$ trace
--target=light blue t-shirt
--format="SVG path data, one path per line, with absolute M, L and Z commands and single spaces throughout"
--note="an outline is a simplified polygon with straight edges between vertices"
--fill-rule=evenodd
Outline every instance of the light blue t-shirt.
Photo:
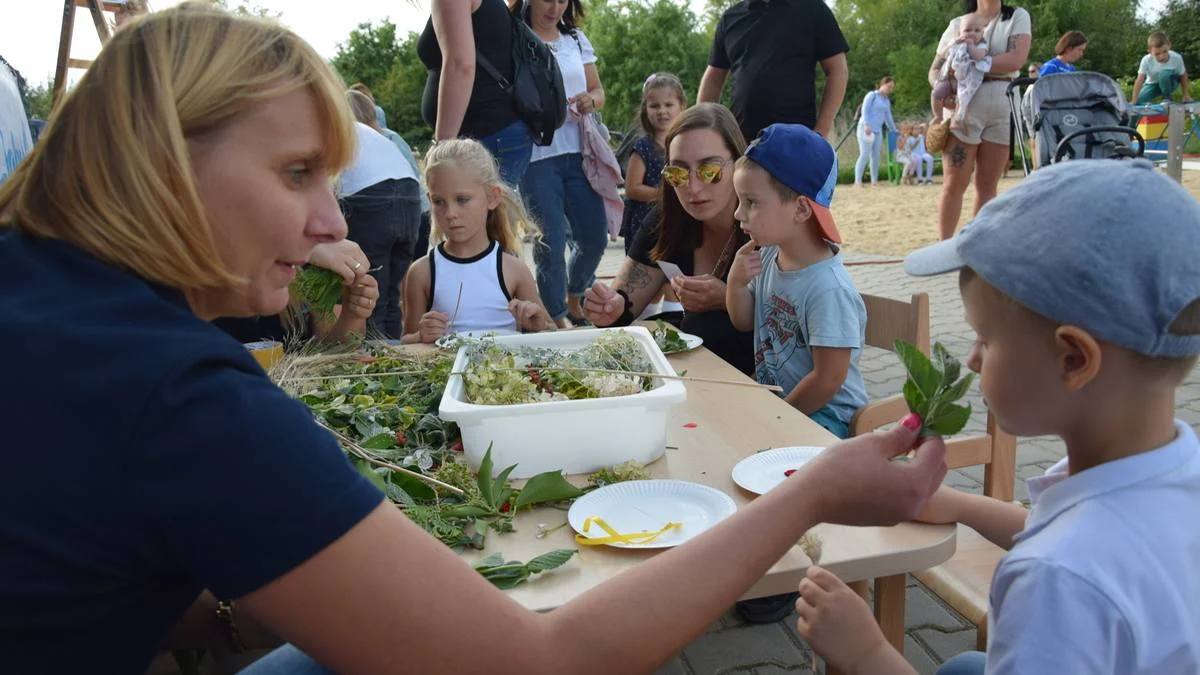
M 1183 60 L 1180 54 L 1172 50 L 1168 52 L 1168 59 L 1166 63 L 1159 63 L 1152 55 L 1147 54 L 1143 57 L 1138 70 L 1138 75 L 1146 75 L 1148 80 L 1153 80 L 1157 78 L 1162 71 L 1169 71 L 1177 77 L 1186 73 L 1186 68 Z
M 863 124 L 869 124 L 873 134 L 881 131 L 885 124 L 889 129 L 894 131 L 898 129 L 892 115 L 892 109 L 889 97 L 882 94 L 877 90 L 873 90 L 865 96 L 862 106 L 859 127 Z
M 836 245 L 830 244 L 834 256 L 799 270 L 784 272 L 778 266 L 778 246 L 761 248 L 763 267 L 761 274 L 751 281 L 749 288 L 755 296 L 755 325 L 754 334 L 756 378 L 760 383 L 780 385 L 786 395 L 814 369 L 812 347 L 848 348 L 852 350 L 850 366 L 844 384 L 824 409 L 846 424 L 867 401 L 865 386 L 858 364 L 862 347 L 865 343 L 866 313 L 865 305 L 846 269 Z
M 412 168 L 418 179 L 420 196 L 421 212 L 426 213 L 430 211 L 430 205 L 426 188 L 423 179 L 423 175 L 409 144 L 401 135 L 391 129 L 383 128 L 382 134 L 394 143 L 403 155 Z
M 1029 673 L 1069 673 L 1073 675 L 1150 675 L 1200 672 L 1200 573 L 1200 532 L 1194 517 L 1200 510 L 1200 446 L 1190 426 L 1177 420 L 1175 440 L 1157 449 L 1109 462 L 1069 476 L 1067 458 L 1027 482 L 1033 507 L 1013 547 L 998 564 L 991 585 L 986 673 L 990 675 L 1023 675 Z

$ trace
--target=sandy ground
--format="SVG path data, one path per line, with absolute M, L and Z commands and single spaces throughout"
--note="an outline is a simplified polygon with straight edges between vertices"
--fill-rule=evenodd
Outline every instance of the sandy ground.
M 895 186 L 888 184 L 871 187 L 838 186 L 831 209 L 848 251 L 889 255 L 902 255 L 937 240 L 937 209 L 941 188 L 939 176 L 933 186 Z M 1200 171 L 1184 171 L 1183 185 L 1200 200 Z M 968 189 L 964 202 L 960 227 L 967 222 L 974 210 L 974 195 L 972 189 Z M 1002 192 L 1015 186 L 1021 181 L 1020 173 L 1015 171 L 999 185 Z

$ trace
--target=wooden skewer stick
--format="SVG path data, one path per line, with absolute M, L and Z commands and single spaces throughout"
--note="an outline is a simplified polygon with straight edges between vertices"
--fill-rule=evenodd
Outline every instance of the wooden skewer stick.
M 530 370 L 547 371 L 585 372 L 666 379 L 755 388 L 776 392 L 783 392 L 782 386 L 762 384 L 755 382 L 747 382 L 692 376 L 673 375 L 650 372 L 642 372 L 582 367 L 530 367 L 528 368 L 501 368 L 489 369 L 498 372 L 526 372 Z M 464 371 L 450 372 L 450 376 L 464 376 Z
M 292 383 L 297 382 L 316 381 L 365 378 L 373 378 L 395 376 L 403 376 L 424 375 L 428 374 L 428 371 L 391 371 L 387 372 L 374 372 L 354 373 L 338 375 L 316 376 L 310 376 L 287 378 L 285 382 Z
M 408 475 L 430 484 L 437 486 L 459 496 L 464 496 L 464 491 L 458 488 L 426 475 L 377 459 L 364 449 L 346 436 L 317 420 L 317 425 L 328 431 L 340 441 L 354 454 L 369 463 Z
M 447 325 L 446 334 L 448 335 L 453 334 L 453 327 L 460 309 L 463 290 L 464 282 L 460 282 L 454 311 Z

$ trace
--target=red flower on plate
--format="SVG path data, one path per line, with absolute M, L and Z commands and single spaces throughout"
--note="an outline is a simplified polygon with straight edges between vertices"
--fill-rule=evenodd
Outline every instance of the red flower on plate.
M 784 472 L 785 477 L 789 477 L 795 473 L 796 473 L 797 469 L 789 469 L 785 471 Z
M 683 425 L 683 428 L 689 429 L 693 429 L 698 427 L 698 423 L 690 422 Z

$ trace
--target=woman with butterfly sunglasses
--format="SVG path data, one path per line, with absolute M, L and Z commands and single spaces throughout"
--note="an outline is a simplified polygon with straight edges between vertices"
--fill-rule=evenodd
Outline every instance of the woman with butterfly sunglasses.
M 584 296 L 584 316 L 596 326 L 625 326 L 633 321 L 669 279 L 657 263 L 666 261 L 678 267 L 683 274 L 669 280 L 686 312 L 679 329 L 700 336 L 710 350 L 745 373 L 753 373 L 752 333 L 735 330 L 725 308 L 725 280 L 735 253 L 748 239 L 733 218 L 737 203 L 732 181 L 734 163 L 744 152 L 746 143 L 731 112 L 720 104 L 706 103 L 691 107 L 679 116 L 665 138 L 666 158 L 659 205 L 650 212 L 636 236 L 621 269 L 611 287 L 597 282 Z

